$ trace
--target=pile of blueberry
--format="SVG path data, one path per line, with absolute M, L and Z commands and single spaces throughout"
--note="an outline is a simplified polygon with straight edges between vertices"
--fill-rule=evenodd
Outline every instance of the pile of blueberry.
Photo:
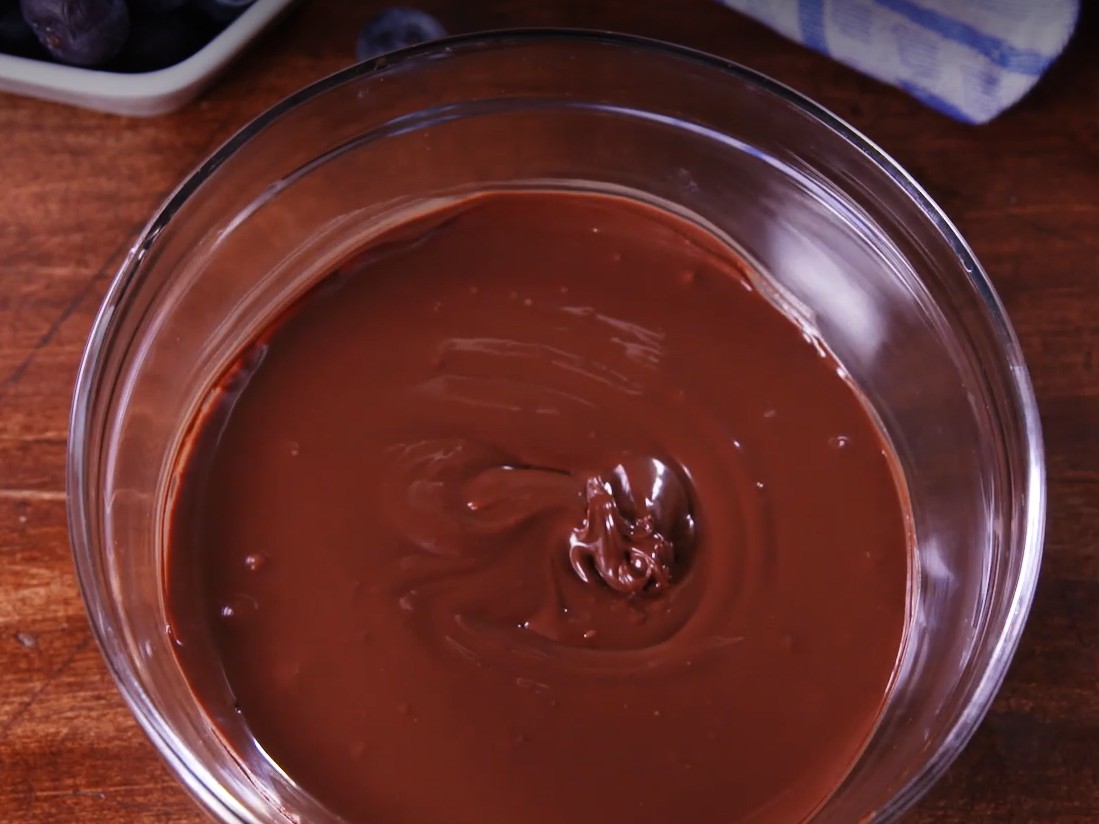
M 110 71 L 131 72 L 151 71 L 171 66 L 194 54 L 256 0 L 0 0 L 0 53 Z M 437 19 L 417 9 L 397 6 L 383 10 L 360 28 L 356 43 L 357 59 L 366 60 L 399 48 L 444 37 L 448 33 Z
M 255 0 L 0 0 L 0 52 L 77 66 L 124 72 L 153 71 L 178 63 L 195 53 L 249 6 Z

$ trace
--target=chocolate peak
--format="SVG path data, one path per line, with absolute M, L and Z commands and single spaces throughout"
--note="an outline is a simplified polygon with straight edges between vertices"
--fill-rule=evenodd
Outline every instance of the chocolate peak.
M 694 537 L 694 523 L 685 486 L 674 471 L 659 459 L 634 459 L 614 467 L 606 478 L 596 475 L 588 478 L 585 484 L 586 511 L 583 523 L 572 532 L 569 543 L 569 560 L 574 571 L 585 583 L 593 581 L 592 571 L 611 589 L 629 595 L 663 592 L 672 584 Z

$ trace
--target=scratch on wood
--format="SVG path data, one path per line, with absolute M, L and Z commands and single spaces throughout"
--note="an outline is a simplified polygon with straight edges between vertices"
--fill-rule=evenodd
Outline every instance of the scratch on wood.
M 92 638 L 89 633 L 77 644 L 59 665 L 50 672 L 42 683 L 38 685 L 27 699 L 18 707 L 10 718 L 0 728 L 0 742 L 4 741 L 10 732 L 33 705 L 44 691 L 70 666 L 77 656 L 90 645 Z
M 99 800 L 106 800 L 107 797 L 105 793 L 101 791 L 79 790 L 72 790 L 72 796 L 91 798 Z
M 5 377 L 0 382 L 0 398 L 4 397 L 8 389 L 19 381 L 41 350 L 45 348 L 62 326 L 76 311 L 100 281 L 108 274 L 130 244 L 140 225 L 136 224 L 131 230 L 124 234 L 123 239 L 111 252 L 107 259 L 91 278 L 85 282 L 62 309 L 60 313 L 46 329 L 33 346 L 29 354 Z
M 40 502 L 44 501 L 51 502 L 65 501 L 67 497 L 65 491 L 47 490 L 0 489 L 0 500 Z

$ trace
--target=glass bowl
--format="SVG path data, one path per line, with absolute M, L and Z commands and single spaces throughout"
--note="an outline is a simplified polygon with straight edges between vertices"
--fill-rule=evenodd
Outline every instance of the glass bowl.
M 592 32 L 518 32 L 466 37 L 418 47 L 348 69 L 287 99 L 232 138 L 182 185 L 150 223 L 114 280 L 92 331 L 77 380 L 69 445 L 69 521 L 75 561 L 92 626 L 117 684 L 139 723 L 180 780 L 214 817 L 225 822 L 338 821 L 270 762 L 237 718 L 210 719 L 188 686 L 167 633 L 164 594 L 165 508 L 178 447 L 206 391 L 246 342 L 354 246 L 365 230 L 411 209 L 483 189 L 561 186 L 623 193 L 685 212 L 727 237 L 759 270 L 776 295 L 816 329 L 869 400 L 899 456 L 911 499 L 917 554 L 908 640 L 877 730 L 845 781 L 811 818 L 812 822 L 889 822 L 913 805 L 964 747 L 992 701 L 1020 636 L 1038 575 L 1045 508 L 1044 466 L 1036 405 L 1018 343 L 992 287 L 963 239 L 918 184 L 867 138 L 804 97 L 739 65 L 666 44 Z

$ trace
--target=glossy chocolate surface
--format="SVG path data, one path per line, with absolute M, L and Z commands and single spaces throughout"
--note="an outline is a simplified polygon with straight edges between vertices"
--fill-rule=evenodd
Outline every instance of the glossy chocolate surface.
M 725 824 L 802 821 L 833 791 L 857 758 L 881 712 L 904 633 L 911 548 L 895 460 L 860 398 L 826 350 L 761 295 L 735 252 L 706 231 L 655 207 L 607 196 L 533 191 L 477 195 L 387 231 L 309 293 L 224 378 L 190 440 L 170 518 L 167 597 L 181 662 L 212 718 L 230 717 L 227 694 L 263 749 L 301 786 L 347 820 L 385 824 Z

